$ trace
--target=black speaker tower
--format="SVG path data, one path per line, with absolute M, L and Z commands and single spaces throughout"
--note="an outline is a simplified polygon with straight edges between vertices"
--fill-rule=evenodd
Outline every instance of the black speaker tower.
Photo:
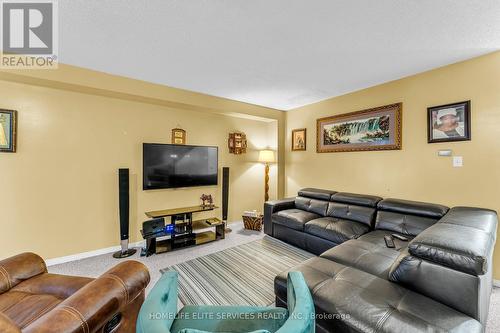
M 229 167 L 223 167 L 222 170 L 222 219 L 225 225 L 226 225 L 226 229 L 225 232 L 229 232 L 232 230 L 231 229 L 227 227 L 228 212 L 229 190 Z
M 137 249 L 128 249 L 129 235 L 129 169 L 119 169 L 119 207 L 120 229 L 121 250 L 113 254 L 113 258 L 124 258 L 134 255 Z

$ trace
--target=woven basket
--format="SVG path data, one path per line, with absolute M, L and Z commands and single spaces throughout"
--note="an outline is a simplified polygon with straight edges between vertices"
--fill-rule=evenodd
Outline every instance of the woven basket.
M 260 231 L 262 230 L 263 219 L 263 215 L 262 215 L 258 217 L 256 217 L 242 216 L 244 224 L 244 228 L 249 230 L 253 230 Z

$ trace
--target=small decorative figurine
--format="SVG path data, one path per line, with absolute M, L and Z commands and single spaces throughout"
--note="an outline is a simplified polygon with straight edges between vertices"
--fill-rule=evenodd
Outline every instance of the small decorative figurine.
M 213 206 L 213 198 L 211 194 L 201 194 L 203 195 L 199 198 L 202 200 L 202 206 Z
M 172 130 L 172 143 L 175 144 L 186 144 L 186 131 L 180 128 L 175 128 L 173 129 Z

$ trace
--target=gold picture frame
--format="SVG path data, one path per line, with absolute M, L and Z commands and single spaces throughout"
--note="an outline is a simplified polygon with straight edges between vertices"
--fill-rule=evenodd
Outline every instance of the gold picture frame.
M 17 111 L 11 110 L 0 109 L 0 152 L 4 152 L 15 153 L 17 148 Z
M 172 128 L 172 143 L 175 144 L 180 144 L 182 145 L 186 144 L 186 131 L 182 129 L 178 128 L 174 128 L 173 130 Z
M 305 151 L 307 148 L 307 130 L 306 128 L 302 128 L 300 129 L 296 129 L 292 130 L 292 151 Z
M 402 103 L 397 103 L 334 116 L 317 119 L 317 153 L 340 152 L 371 151 L 388 150 L 398 150 L 402 149 Z

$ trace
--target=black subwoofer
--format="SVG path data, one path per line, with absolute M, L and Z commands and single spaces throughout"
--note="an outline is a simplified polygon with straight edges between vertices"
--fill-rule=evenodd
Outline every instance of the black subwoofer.
M 129 235 L 129 169 L 119 169 L 118 175 L 119 191 L 119 208 L 120 230 L 121 250 L 113 254 L 113 257 L 118 258 L 124 258 L 134 255 L 137 249 L 128 249 Z

